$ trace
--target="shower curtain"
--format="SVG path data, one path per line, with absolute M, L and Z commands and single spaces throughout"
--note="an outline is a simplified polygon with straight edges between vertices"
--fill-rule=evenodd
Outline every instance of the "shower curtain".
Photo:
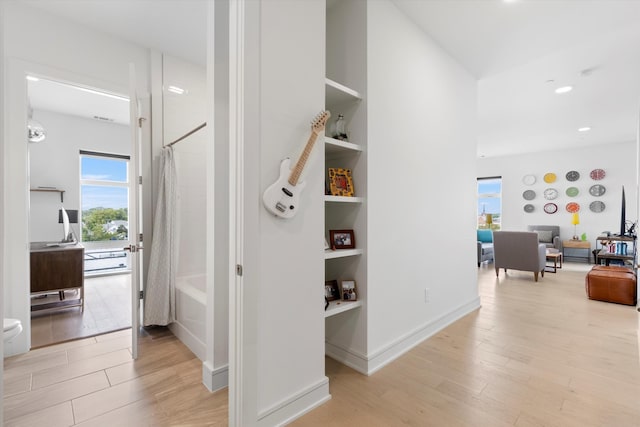
M 144 297 L 144 326 L 157 325 L 167 325 L 175 321 L 175 286 L 177 262 L 177 180 L 176 167 L 173 148 L 169 146 L 164 148 L 161 155 L 160 178 L 155 214 L 147 284 Z

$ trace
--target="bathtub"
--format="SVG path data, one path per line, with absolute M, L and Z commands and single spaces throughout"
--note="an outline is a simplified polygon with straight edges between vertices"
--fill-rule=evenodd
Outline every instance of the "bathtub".
M 205 325 L 206 313 L 206 275 L 195 275 L 176 278 L 176 322 L 169 325 L 170 330 L 201 360 L 205 362 L 206 356 L 206 329 Z

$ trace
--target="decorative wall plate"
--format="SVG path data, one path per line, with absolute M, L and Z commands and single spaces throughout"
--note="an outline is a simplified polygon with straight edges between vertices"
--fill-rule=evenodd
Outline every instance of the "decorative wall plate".
M 603 212 L 604 211 L 606 206 L 605 206 L 604 202 L 600 201 L 594 201 L 590 203 L 589 208 L 592 212 L 597 213 Z
M 579 204 L 574 202 L 571 202 L 566 205 L 566 211 L 570 213 L 575 213 L 579 212 L 580 208 L 580 206 Z
M 555 173 L 548 173 L 544 175 L 544 178 L 543 178 L 546 183 L 551 183 L 555 182 L 557 178 Z
M 576 187 L 570 187 L 566 189 L 566 195 L 570 197 L 576 197 L 579 193 L 579 189 Z
M 536 179 L 534 175 L 530 174 L 529 175 L 525 175 L 522 180 L 525 185 L 533 185 L 536 181 Z
M 549 214 L 553 214 L 557 212 L 557 205 L 554 203 L 548 203 L 544 205 L 544 209 L 545 213 Z
M 531 190 L 525 190 L 527 191 L 523 192 L 523 198 L 526 200 L 533 200 L 536 196 L 536 195 L 535 191 Z
M 558 191 L 554 188 L 548 188 L 544 190 L 544 198 L 548 200 L 553 200 L 557 198 L 558 196 Z
M 535 211 L 534 205 L 530 204 L 526 204 L 524 207 L 524 211 L 527 213 L 531 213 Z
M 606 175 L 604 170 L 602 169 L 595 169 L 590 172 L 590 177 L 594 180 L 602 180 L 605 176 Z
M 597 184 L 590 187 L 589 192 L 592 196 L 598 197 L 604 195 L 606 191 L 606 189 L 603 185 Z
M 580 176 L 579 172 L 573 170 L 566 173 L 566 180 L 572 182 L 577 181 L 580 177 Z

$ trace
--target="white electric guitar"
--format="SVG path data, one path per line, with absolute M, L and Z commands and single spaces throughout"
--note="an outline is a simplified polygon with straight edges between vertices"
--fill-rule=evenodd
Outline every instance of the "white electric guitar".
M 312 121 L 311 128 L 311 134 L 303 151 L 293 169 L 290 169 L 290 159 L 286 158 L 281 162 L 280 171 L 280 175 L 277 181 L 267 188 L 263 196 L 263 203 L 268 211 L 279 217 L 287 219 L 291 218 L 297 213 L 299 196 L 306 184 L 298 181 L 305 165 L 312 150 L 319 133 L 323 132 L 326 123 L 330 116 L 330 111 L 323 111 Z

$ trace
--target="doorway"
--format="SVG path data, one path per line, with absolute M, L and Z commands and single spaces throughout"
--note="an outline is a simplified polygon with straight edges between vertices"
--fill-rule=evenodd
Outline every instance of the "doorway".
M 82 278 L 77 279 L 64 290 L 43 291 L 39 288 L 31 289 L 30 297 L 31 319 L 31 349 L 62 342 L 111 332 L 131 327 L 131 286 L 130 253 L 122 249 L 129 244 L 128 228 L 130 163 L 131 148 L 128 98 L 97 89 L 57 81 L 48 78 L 27 76 L 28 110 L 29 127 L 39 131 L 38 138 L 29 139 L 29 239 L 32 251 L 31 278 L 37 277 L 41 265 L 32 261 L 46 255 L 71 253 L 71 247 L 57 244 L 68 240 L 82 257 Z M 63 208 L 68 221 L 63 232 Z

